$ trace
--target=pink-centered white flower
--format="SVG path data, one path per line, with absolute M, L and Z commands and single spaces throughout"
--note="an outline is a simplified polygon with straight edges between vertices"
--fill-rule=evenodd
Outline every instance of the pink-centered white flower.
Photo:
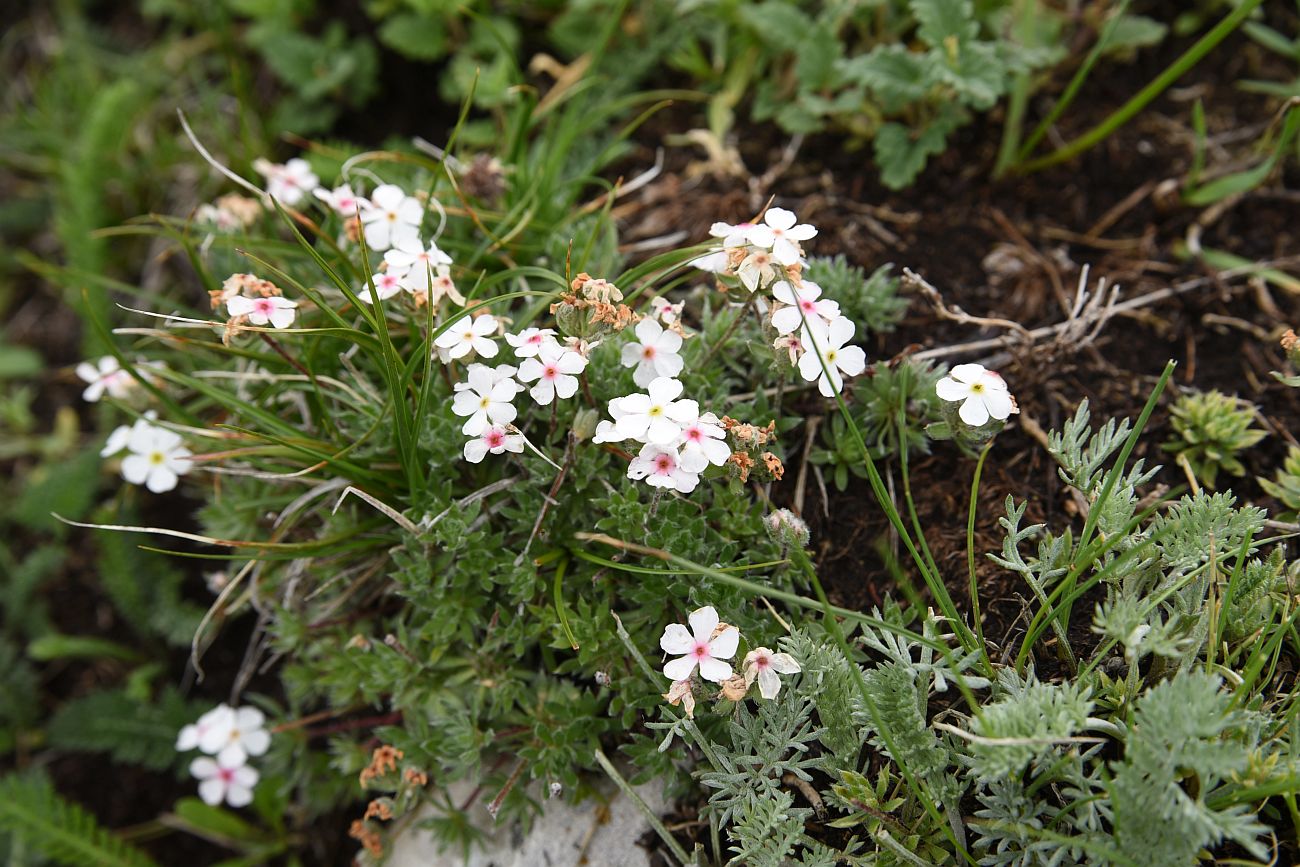
M 645 393 L 628 395 L 619 400 L 619 409 L 623 414 L 616 419 L 616 433 L 624 439 L 635 439 L 641 442 L 665 446 L 669 446 L 677 440 L 684 424 L 700 417 L 697 401 L 685 399 L 678 400 L 683 390 L 681 381 L 665 377 L 660 377 L 650 382 Z
M 200 750 L 210 755 L 215 755 L 219 764 L 226 767 L 237 767 L 243 765 L 250 756 L 259 756 L 266 752 L 270 744 L 270 734 L 265 727 L 265 716 L 258 708 L 246 706 L 237 708 L 226 708 L 226 712 L 216 715 L 199 736 L 197 744 Z
M 645 480 L 651 487 L 670 488 L 684 494 L 692 492 L 699 484 L 699 467 L 692 469 L 683 462 L 683 458 L 677 447 L 649 443 L 642 446 L 638 455 L 628 464 L 627 477 L 632 480 Z
M 121 399 L 127 396 L 136 383 L 134 377 L 120 366 L 118 359 L 114 356 L 103 356 L 96 363 L 82 362 L 78 364 L 75 371 L 77 376 L 88 384 L 81 396 L 88 402 L 97 402 L 106 392 L 110 397 Z
M 653 315 L 665 326 L 672 326 L 679 323 L 684 309 L 684 301 L 673 303 L 662 297 L 658 296 L 651 300 L 650 304 Z
M 435 340 L 435 346 L 445 351 L 447 356 L 452 359 L 462 358 L 472 351 L 485 358 L 495 357 L 499 349 L 491 337 L 498 331 L 498 320 L 493 316 L 485 314 L 474 317 L 467 314 L 457 320 Z
M 183 726 L 178 735 L 175 747 L 178 751 L 183 752 L 198 748 L 200 742 L 207 731 L 217 725 L 226 725 L 222 720 L 233 711 L 227 704 L 222 703 L 201 715 L 195 723 Z
M 224 802 L 235 808 L 245 807 L 252 802 L 254 789 L 259 779 L 258 770 L 241 763 L 223 763 L 220 757 L 216 760 L 206 757 L 197 757 L 190 765 L 190 773 L 200 781 L 198 789 L 200 797 L 209 806 L 217 806 Z
M 551 404 L 556 398 L 567 399 L 575 394 L 579 385 L 577 377 L 586 368 L 588 361 L 581 355 L 555 343 L 543 343 L 536 357 L 523 359 L 519 368 L 519 379 L 523 382 L 535 382 L 528 392 L 538 404 L 544 406 Z
M 738 647 L 739 631 L 736 627 L 720 623 L 716 610 L 711 605 L 692 611 L 688 618 L 690 629 L 681 624 L 670 624 L 665 630 L 660 641 L 660 647 L 666 653 L 679 656 L 665 664 L 663 674 L 674 682 L 687 680 L 698 666 L 701 678 L 719 684 L 732 676 L 732 666 L 726 661 L 734 656 Z
M 524 437 L 519 434 L 512 434 L 506 427 L 499 425 L 489 425 L 475 438 L 467 442 L 464 447 L 464 458 L 472 463 L 480 463 L 487 454 L 501 454 L 505 452 L 520 453 L 524 450 Z
M 653 380 L 660 377 L 675 377 L 683 370 L 684 362 L 678 351 L 682 345 L 682 337 L 675 332 L 665 329 L 654 319 L 648 317 L 642 319 L 634 329 L 638 341 L 625 344 L 622 349 L 621 362 L 624 367 L 634 367 L 633 380 L 637 386 L 646 387 Z
M 125 448 L 131 453 L 122 461 L 121 472 L 126 481 L 138 485 L 142 484 L 153 493 L 163 493 L 174 489 L 177 485 L 179 476 L 185 474 L 192 468 L 191 453 L 183 444 L 182 438 L 173 431 L 138 420 L 130 429 L 125 441 Z M 110 438 L 110 445 L 115 445 L 113 439 L 118 436 L 116 430 Z
M 840 317 L 840 308 L 837 301 L 821 298 L 822 290 L 815 282 L 805 280 L 797 289 L 785 280 L 775 282 L 772 288 L 772 294 L 777 301 L 784 305 L 773 313 L 771 319 L 773 326 L 782 335 L 791 333 L 802 327 L 805 321 L 811 322 L 819 321 L 827 325 Z
M 263 159 L 254 160 L 253 168 L 267 179 L 267 194 L 286 205 L 295 206 L 309 193 L 315 190 L 319 185 L 319 177 L 312 171 L 309 162 L 300 158 L 294 158 L 283 164 L 275 164 Z
M 765 249 L 754 249 L 741 261 L 737 269 L 737 273 L 742 284 L 752 293 L 775 280 L 778 274 L 778 266 L 773 253 Z
M 331 190 L 322 187 L 314 189 L 314 195 L 333 211 L 344 217 L 352 217 L 371 207 L 370 201 L 356 194 L 349 184 L 344 184 Z
M 416 198 L 409 196 L 398 185 L 384 184 L 375 189 L 371 197 L 372 207 L 361 214 L 366 245 L 372 250 L 382 252 L 406 242 L 419 242 L 419 226 L 423 218 L 424 209 Z
M 450 266 L 444 264 L 437 267 L 429 286 L 427 300 L 436 307 L 443 298 L 449 298 L 455 303 L 462 306 L 466 304 L 466 299 L 457 289 L 451 277 Z
M 537 356 L 545 344 L 556 342 L 555 337 L 556 333 L 553 329 L 545 328 L 529 327 L 516 334 L 507 333 L 504 338 L 514 350 L 517 357 L 522 358 L 531 358 Z
M 730 460 L 731 451 L 726 442 L 726 433 L 715 413 L 709 412 L 683 424 L 678 444 L 680 449 L 680 462 L 685 469 L 695 472 L 702 472 L 708 465 L 723 466 Z
M 753 226 L 746 231 L 746 239 L 756 247 L 771 249 L 774 257 L 782 266 L 790 266 L 798 262 L 803 252 L 799 243 L 815 237 L 817 233 L 816 228 L 809 224 L 797 224 L 797 218 L 793 212 L 782 208 L 769 208 L 764 217 L 763 224 Z
M 520 388 L 509 375 L 499 377 L 493 369 L 483 364 L 470 364 L 467 370 L 467 381 L 458 385 L 453 399 L 452 410 L 457 416 L 467 416 L 461 432 L 472 437 L 480 435 L 491 425 L 506 425 L 517 417 L 517 410 L 511 403 Z
M 233 317 L 246 315 L 251 325 L 260 327 L 269 324 L 276 328 L 287 328 L 293 325 L 298 302 L 280 296 L 260 297 L 251 297 L 236 295 L 229 298 L 226 302 L 228 314 Z
M 373 296 L 370 284 L 363 285 L 358 292 L 358 297 L 367 304 L 375 304 L 374 297 L 377 296 L 380 301 L 387 300 L 402 292 L 404 288 L 401 280 L 395 273 L 387 272 L 372 273 L 371 278 L 374 288 Z
M 855 331 L 855 324 L 846 317 L 838 317 L 827 326 L 813 322 L 804 328 L 801 337 L 806 348 L 798 363 L 798 368 L 805 381 L 817 381 L 819 390 L 825 397 L 832 397 L 843 389 L 843 375 L 856 376 L 865 369 L 865 354 L 860 347 L 848 345 Z
M 979 427 L 987 423 L 990 418 L 1004 422 L 1011 414 L 1019 413 L 1015 400 L 1002 377 L 978 364 L 968 363 L 955 366 L 937 384 L 937 394 L 942 400 L 961 403 L 958 413 L 962 421 L 973 427 Z
M 778 674 L 794 674 L 802 671 L 799 663 L 787 653 L 775 653 L 765 647 L 758 647 L 746 654 L 742 664 L 746 686 L 751 686 L 757 679 L 760 694 L 764 699 L 773 700 L 779 694 L 781 683 Z
M 427 249 L 421 245 L 418 239 L 402 239 L 386 252 L 384 258 L 388 266 L 388 270 L 397 276 L 406 290 L 413 293 L 429 291 L 432 281 L 436 279 L 438 267 L 452 264 L 452 258 L 431 242 Z

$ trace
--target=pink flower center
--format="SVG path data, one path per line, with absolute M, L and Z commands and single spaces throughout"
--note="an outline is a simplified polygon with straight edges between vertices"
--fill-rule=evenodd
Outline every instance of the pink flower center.
M 698 427 L 690 427 L 684 432 L 687 439 L 691 441 L 698 442 L 702 440 L 702 433 Z
M 660 454 L 654 458 L 654 463 L 657 473 L 663 475 L 669 474 L 675 468 L 676 463 L 672 456 L 667 454 Z
M 710 656 L 707 643 L 696 643 L 696 644 L 691 653 L 696 659 L 704 659 Z
M 642 358 L 649 360 L 654 358 L 656 353 L 655 347 L 651 346 L 644 346 L 642 352 Z
M 540 345 L 543 341 L 544 335 L 540 332 L 531 336 L 527 339 L 527 343 L 531 345 Z
M 799 305 L 805 313 L 815 313 L 815 304 L 813 301 L 805 299 L 800 299 Z
M 504 442 L 504 436 L 501 431 L 493 429 L 488 431 L 484 436 L 484 440 L 490 448 L 497 448 L 502 446 Z
M 764 670 L 771 666 L 771 661 L 769 657 L 765 655 L 759 655 L 754 658 L 753 662 L 756 668 L 760 670 Z
M 219 779 L 228 784 L 233 782 L 235 770 L 232 769 L 224 768 L 218 768 L 217 775 Z
M 269 316 L 274 312 L 275 308 L 270 300 L 264 298 L 256 301 L 254 308 L 258 313 L 264 316 Z
M 554 380 L 558 375 L 558 369 L 552 365 L 548 365 L 544 368 L 543 377 L 548 380 Z

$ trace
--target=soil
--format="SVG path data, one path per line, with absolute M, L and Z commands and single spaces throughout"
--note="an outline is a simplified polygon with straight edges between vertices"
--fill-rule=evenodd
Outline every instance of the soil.
M 741 220 L 755 214 L 771 196 L 821 228 L 814 247 L 818 256 L 842 253 L 869 270 L 887 262 L 914 269 L 942 292 L 946 302 L 977 316 L 1010 318 L 1031 328 L 1062 320 L 1061 298 L 1072 295 L 1081 267 L 1122 286 L 1125 299 L 1214 273 L 1178 251 L 1196 225 L 1201 245 L 1256 261 L 1300 253 L 1294 166 L 1286 176 L 1214 213 L 1180 206 L 1176 193 L 1192 159 L 1190 116 L 1194 100 L 1203 100 L 1212 136 L 1257 129 L 1271 119 L 1276 104 L 1233 88 L 1238 78 L 1291 78 L 1248 41 L 1234 37 L 1113 137 L 1073 162 L 1025 177 L 990 180 L 1002 124 L 996 113 L 970 124 L 907 192 L 891 192 L 879 184 L 867 150 L 851 150 L 837 135 L 809 136 L 786 172 L 750 188 L 749 179 L 696 173 L 694 151 L 669 147 L 663 174 L 619 209 L 626 242 L 682 230 L 699 240 L 714 219 Z M 1272 506 L 1253 478 L 1278 466 L 1300 418 L 1298 397 L 1269 374 L 1286 366 L 1276 340 L 1286 325 L 1300 321 L 1295 297 L 1259 282 L 1209 280 L 1204 287 L 1111 320 L 1091 347 L 1009 348 L 998 367 L 1012 385 L 1022 412 L 995 441 L 979 496 L 975 542 L 980 553 L 999 549 L 1002 536 L 997 524 L 1006 495 L 1031 502 L 1026 519 L 1060 528 L 1079 519 L 1049 456 L 1027 428 L 1057 429 L 1083 396 L 1089 398 L 1095 420 L 1137 415 L 1167 359 L 1180 364 L 1136 456 L 1168 464 L 1157 445 L 1168 437 L 1167 406 L 1182 388 L 1219 389 L 1257 402 L 1273 435 L 1247 455 L 1247 476 L 1228 481 L 1240 498 Z M 890 531 L 866 483 L 855 479 L 843 494 L 829 487 L 827 500 L 810 484 L 805 510 L 822 579 L 836 604 L 867 610 L 889 595 L 892 583 L 873 545 Z M 941 442 L 931 455 L 914 458 L 911 481 L 934 554 L 960 607 L 966 598 L 966 508 L 973 462 Z M 149 820 L 170 804 L 177 790 L 171 778 L 121 769 L 87 755 L 59 759 L 50 770 L 58 788 L 116 828 Z M 1172 38 L 1131 64 L 1103 62 L 1057 130 L 1064 140 L 1084 131 L 1166 66 L 1189 42 Z M 918 298 L 896 332 L 869 338 L 868 353 L 877 365 L 911 352 L 998 335 L 997 331 L 942 320 Z M 981 556 L 978 575 L 986 638 L 1000 650 L 1023 628 L 1025 587 Z M 91 571 L 70 574 L 54 600 L 62 632 L 112 634 Z M 638 133 L 638 148 L 618 172 L 631 176 L 652 163 L 665 135 L 702 125 L 697 108 L 676 106 L 658 116 Z M 757 175 L 778 164 L 789 140 L 768 126 L 737 129 L 743 160 Z M 209 864 L 217 855 L 186 835 L 172 834 L 150 845 L 152 853 L 166 864 Z M 229 627 L 209 653 L 234 662 L 210 669 L 234 671 L 246 645 L 248 631 Z M 94 682 L 97 672 L 79 669 L 55 673 L 49 684 L 57 695 L 74 694 Z M 348 863 L 351 851 L 341 819 L 321 832 L 336 843 L 333 856 L 313 863 Z M 791 497 L 802 445 L 797 436 L 785 443 L 790 472 L 773 496 Z M 34 337 L 56 364 L 76 361 L 75 342 Z M 1251 136 L 1211 153 L 1211 162 L 1246 156 Z M 1168 466 L 1157 480 L 1174 488 L 1187 480 Z M 1051 105 L 1046 95 L 1031 107 L 1031 122 Z M 207 593 L 197 576 L 191 589 L 197 600 Z M 1059 93 L 1063 79 L 1042 92 Z

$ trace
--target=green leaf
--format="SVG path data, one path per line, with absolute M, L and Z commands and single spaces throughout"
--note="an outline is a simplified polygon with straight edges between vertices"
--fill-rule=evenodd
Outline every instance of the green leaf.
M 894 114 L 925 98 L 933 81 L 924 56 L 911 52 L 901 45 L 879 46 L 866 54 L 839 63 L 839 73 L 845 80 L 867 86 L 886 114 Z
M 1104 54 L 1128 54 L 1137 49 L 1158 44 L 1163 40 L 1168 31 L 1168 27 L 1160 21 L 1141 15 L 1124 14 L 1116 21 L 1107 39 Z
M 52 511 L 71 519 L 79 519 L 86 513 L 96 494 L 96 482 L 102 460 L 94 449 L 88 449 L 67 460 L 51 464 L 44 464 L 31 474 L 14 508 L 13 517 L 28 528 L 64 532 L 63 525 L 51 516 Z
M 72 658 L 95 658 L 102 657 L 128 661 L 140 660 L 140 655 L 137 651 L 115 642 L 92 636 L 79 636 L 51 633 L 40 637 L 30 643 L 27 649 L 28 656 L 35 661 L 49 661 Z
M 928 161 L 929 157 L 944 152 L 948 135 L 964 118 L 959 111 L 951 111 L 937 118 L 921 131 L 915 134 L 902 124 L 892 122 L 884 125 L 877 134 L 874 144 L 876 162 L 881 171 L 881 182 L 891 189 L 900 189 L 912 183 Z
M 750 8 L 745 15 L 745 21 L 767 46 L 780 50 L 795 52 L 818 49 L 809 41 L 814 29 L 813 20 L 792 4 L 778 0 L 767 0 Z
M 60 797 L 46 780 L 11 776 L 0 779 L 0 828 L 19 836 L 25 843 L 55 862 L 73 867 L 152 867 L 154 863 L 146 854 L 127 844 L 105 829 L 83 808 Z
M 416 60 L 430 61 L 439 59 L 446 54 L 447 48 L 446 32 L 440 19 L 414 13 L 401 13 L 385 20 L 379 29 L 378 36 L 381 43 L 403 55 Z
M 206 836 L 215 836 L 226 840 L 250 843 L 261 843 L 266 841 L 267 835 L 263 830 L 241 818 L 230 811 L 216 806 L 211 806 L 194 797 L 185 797 L 176 802 L 174 813 L 196 832 Z
M 26 378 L 34 376 L 43 369 L 43 361 L 40 355 L 29 348 L 17 346 L 6 346 L 0 345 L 0 380 Z
M 58 749 L 109 754 L 117 763 L 141 765 L 153 770 L 166 770 L 179 760 L 174 743 L 181 727 L 197 718 L 206 708 L 198 703 L 187 703 L 175 689 L 167 689 L 155 704 L 140 701 L 121 690 L 97 692 L 64 704 L 50 721 L 47 731 L 50 745 Z
M 918 37 L 931 47 L 943 47 L 947 40 L 955 38 L 959 42 L 971 41 L 977 36 L 979 28 L 970 0 L 911 0 L 910 7 L 918 22 Z

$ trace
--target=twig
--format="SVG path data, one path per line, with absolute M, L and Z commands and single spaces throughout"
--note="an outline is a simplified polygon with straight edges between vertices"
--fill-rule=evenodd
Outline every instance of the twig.
M 802 518 L 804 503 L 808 469 L 810 461 L 810 454 L 819 426 L 823 420 L 823 416 L 811 416 L 806 423 L 805 442 L 801 457 L 801 465 L 796 481 L 796 486 L 793 503 L 793 512 Z
M 980 317 L 970 315 L 956 305 L 949 305 L 944 302 L 940 293 L 934 286 L 909 268 L 903 268 L 901 280 L 902 284 L 919 292 L 929 301 L 935 311 L 941 318 L 964 324 L 970 324 L 1007 329 L 1016 332 L 1027 342 L 1033 342 L 1032 333 L 1018 322 L 998 317 Z

